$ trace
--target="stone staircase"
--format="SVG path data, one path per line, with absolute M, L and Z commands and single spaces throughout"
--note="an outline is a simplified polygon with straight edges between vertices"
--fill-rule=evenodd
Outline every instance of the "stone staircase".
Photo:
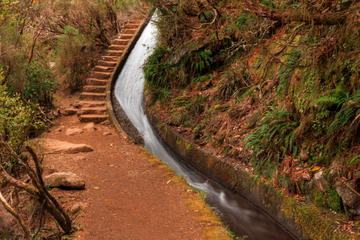
M 144 23 L 144 19 L 136 18 L 127 23 L 122 31 L 112 40 L 111 44 L 92 70 L 90 76 L 86 81 L 86 83 L 80 96 L 80 100 L 78 104 L 78 109 L 77 113 L 81 122 L 90 122 L 99 123 L 108 119 L 108 116 L 106 106 L 106 95 L 107 87 L 110 82 L 113 75 L 116 70 L 115 68 L 122 58 L 134 39 L 136 35 Z

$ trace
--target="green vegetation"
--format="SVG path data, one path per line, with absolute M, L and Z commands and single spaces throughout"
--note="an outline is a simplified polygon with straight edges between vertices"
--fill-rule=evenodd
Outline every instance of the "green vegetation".
M 295 131 L 299 124 L 295 116 L 283 108 L 279 109 L 270 108 L 260 121 L 259 126 L 255 128 L 254 132 L 250 134 L 244 139 L 247 144 L 246 147 L 253 149 L 253 165 L 256 170 L 260 171 L 270 167 L 274 161 L 279 164 L 284 157 L 288 155 L 297 155 L 298 148 L 295 143 Z
M 180 132 L 189 137 L 198 145 L 210 147 L 218 154 L 249 165 L 258 175 L 273 180 L 275 185 L 285 188 L 290 194 L 302 194 L 306 201 L 312 200 L 318 206 L 341 212 L 347 211 L 346 204 L 333 185 L 340 180 L 355 183 L 354 190 L 360 190 L 359 136 L 360 112 L 360 36 L 358 13 L 359 3 L 355 1 L 333 4 L 328 1 L 318 2 L 265 0 L 260 3 L 249 1 L 190 1 L 185 4 L 181 1 L 153 0 L 154 4 L 160 9 L 160 19 L 157 24 L 160 30 L 158 48 L 145 66 L 145 70 L 152 74 L 146 74 L 147 90 L 152 97 L 158 88 L 164 88 L 169 94 L 165 104 L 154 99 L 152 108 L 161 112 L 167 122 L 177 126 Z M 319 192 L 310 182 L 320 168 L 327 173 L 331 172 L 331 177 L 326 176 L 329 185 L 326 192 Z M 171 13 L 165 6 L 171 6 Z
M 50 126 L 57 112 L 53 107 L 56 91 L 61 84 L 61 89 L 80 90 L 83 84 L 100 53 L 109 45 L 112 38 L 120 30 L 125 19 L 118 15 L 131 13 L 141 1 L 133 0 L 84 0 L 64 1 L 24 0 L 20 1 L 6 0 L 0 0 L 0 170 L 1 176 L 0 201 L 11 214 L 16 215 L 19 224 L 7 233 L 0 233 L 0 239 L 71 239 L 63 234 L 70 234 L 75 230 L 68 215 L 56 200 L 48 191 L 48 186 L 44 185 L 42 178 L 41 160 L 29 145 L 29 140 L 38 136 Z M 128 12 L 119 13 L 124 10 Z
M 67 25 L 64 29 L 64 33 L 60 35 L 57 41 L 56 58 L 56 66 L 59 73 L 66 76 L 65 80 L 71 89 L 79 89 L 83 86 L 88 67 L 87 66 L 91 52 L 90 53 L 91 49 L 89 47 L 90 43 L 88 39 L 76 29 L 72 25 Z
M 38 132 L 45 129 L 46 125 L 43 119 L 43 115 L 39 112 L 37 104 L 33 104 L 29 101 L 25 102 L 21 100 L 19 94 L 12 96 L 7 92 L 5 88 L 0 86 L 0 133 L 5 141 L 19 154 L 24 150 L 24 144 L 29 138 Z M 0 159 L 2 165 L 11 169 L 16 166 L 16 160 L 10 157 L 7 152 L 0 148 Z
M 312 195 L 313 193 L 313 196 L 315 204 L 321 207 L 324 207 L 332 209 L 333 211 L 340 212 L 344 210 L 344 207 L 340 197 L 336 191 L 332 189 L 326 189 L 328 190 L 324 193 L 321 192 L 316 189 L 314 189 Z

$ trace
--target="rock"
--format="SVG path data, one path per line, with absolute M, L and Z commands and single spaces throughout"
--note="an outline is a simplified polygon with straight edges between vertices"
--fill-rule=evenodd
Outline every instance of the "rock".
M 360 201 L 360 197 L 353 192 L 350 188 L 356 189 L 355 188 L 354 184 L 352 181 L 350 182 L 343 183 L 339 181 L 335 183 L 335 188 L 337 192 L 341 198 L 344 204 L 353 209 L 357 209 L 359 207 Z M 348 185 L 349 187 L 345 186 Z
M 44 146 L 47 149 L 47 153 L 53 153 L 51 154 L 59 153 L 70 154 L 74 154 L 82 152 L 90 152 L 94 150 L 91 146 L 84 144 L 75 144 L 67 142 L 57 140 L 53 139 L 46 139 L 44 138 L 39 140 Z
M 67 136 L 71 136 L 83 133 L 84 131 L 82 129 L 76 128 L 70 128 L 66 130 L 66 134 Z
M 89 123 L 84 126 L 84 130 L 88 131 L 89 132 L 95 131 L 96 130 L 95 125 L 93 122 L 91 122 Z
M 103 136 L 109 136 L 113 134 L 109 131 L 105 131 L 103 134 Z
M 73 108 L 66 108 L 68 109 L 64 109 L 62 112 L 62 113 L 64 116 L 68 116 L 73 115 L 77 113 L 77 109 Z
M 80 190 L 85 189 L 85 181 L 81 178 L 75 174 L 70 172 L 57 172 L 44 177 L 44 180 L 45 184 L 49 184 L 51 187 L 55 187 L 69 189 L 75 189 Z
M 80 203 L 76 203 L 70 208 L 70 212 L 74 215 L 78 213 L 79 211 L 83 210 L 88 207 L 88 204 L 87 203 L 83 203 L 79 202 Z
M 0 235 L 1 237 L 1 233 L 6 233 L 10 231 L 11 231 L 12 227 L 16 224 L 16 222 L 13 216 L 9 213 L 6 210 L 0 202 Z
M 328 188 L 328 184 L 324 176 L 324 172 L 321 170 L 315 174 L 312 180 L 313 180 L 313 183 L 317 188 L 318 189 L 322 192 L 326 192 L 327 188 Z

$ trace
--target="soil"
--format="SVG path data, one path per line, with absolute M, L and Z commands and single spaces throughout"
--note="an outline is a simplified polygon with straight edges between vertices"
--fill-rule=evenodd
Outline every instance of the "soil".
M 54 172 L 72 172 L 83 178 L 86 183 L 86 189 L 81 191 L 53 189 L 51 193 L 55 195 L 68 211 L 76 205 L 80 206 L 81 210 L 77 213 L 70 213 L 74 220 L 74 225 L 78 226 L 78 230 L 72 237 L 79 240 L 104 239 L 110 240 L 129 239 L 230 239 L 227 232 L 223 229 L 222 224 L 214 212 L 204 203 L 204 199 L 200 194 L 189 187 L 166 166 L 141 147 L 137 145 L 123 132 L 118 134 L 109 123 L 95 124 L 95 129 L 71 136 L 65 135 L 66 129 L 73 128 L 84 129 L 86 123 L 81 123 L 76 115 L 71 116 L 61 116 L 54 122 L 55 126 L 40 137 L 78 143 L 87 144 L 94 148 L 93 152 L 73 154 L 48 154 L 44 156 L 44 175 Z M 61 109 L 78 99 L 76 94 L 72 96 L 68 93 L 59 98 L 57 107 Z

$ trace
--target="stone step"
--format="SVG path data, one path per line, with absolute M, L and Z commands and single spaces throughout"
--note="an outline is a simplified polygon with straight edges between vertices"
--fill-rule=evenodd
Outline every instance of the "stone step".
M 123 51 L 113 50 L 108 50 L 107 53 L 108 56 L 122 56 L 123 55 Z
M 116 61 L 109 61 L 99 60 L 98 62 L 98 66 L 105 67 L 114 67 L 118 64 L 117 63 Z
M 117 56 L 102 56 L 101 59 L 105 61 L 118 62 L 119 57 Z
M 102 86 L 106 86 L 108 82 L 107 80 L 101 80 L 93 78 L 88 78 L 86 81 L 87 84 L 90 85 Z
M 79 115 L 92 114 L 96 115 L 100 115 L 105 114 L 107 110 L 106 107 L 90 107 L 86 108 L 81 108 L 78 112 Z
M 85 92 L 82 92 L 80 95 L 80 100 L 105 100 L 106 98 L 106 94 L 104 93 Z
M 127 40 L 132 39 L 134 35 L 132 34 L 121 34 L 120 39 L 124 39 Z
M 105 101 L 79 101 L 78 104 L 81 108 L 99 107 L 105 107 Z
M 126 34 L 135 34 L 136 33 L 136 29 L 125 29 L 123 33 Z
M 82 122 L 90 122 L 99 123 L 104 121 L 108 119 L 108 116 L 105 114 L 82 114 L 84 115 L 79 115 L 79 120 Z
M 126 47 L 123 45 L 119 45 L 114 44 L 110 45 L 108 49 L 111 50 L 123 50 L 121 51 L 125 50 Z
M 110 67 L 97 65 L 98 66 L 95 66 L 93 70 L 97 72 L 101 72 L 112 73 L 114 69 L 114 67 Z
M 105 93 L 106 91 L 106 86 L 92 85 L 86 85 L 86 87 L 85 85 L 83 89 L 85 93 L 86 92 L 90 92 L 101 93 Z
M 113 42 L 113 44 L 125 46 L 128 45 L 129 41 L 130 40 L 119 39 L 115 39 Z
M 92 71 L 91 76 L 93 78 L 101 80 L 105 80 L 110 78 L 111 74 L 111 73 L 106 72 L 102 72 Z
M 136 18 L 131 20 L 130 20 L 126 23 L 131 24 L 141 24 L 143 22 L 143 18 Z
M 137 30 L 140 26 L 140 24 L 129 24 L 131 23 L 127 24 L 123 27 L 126 29 L 131 29 L 135 30 L 136 29 Z

